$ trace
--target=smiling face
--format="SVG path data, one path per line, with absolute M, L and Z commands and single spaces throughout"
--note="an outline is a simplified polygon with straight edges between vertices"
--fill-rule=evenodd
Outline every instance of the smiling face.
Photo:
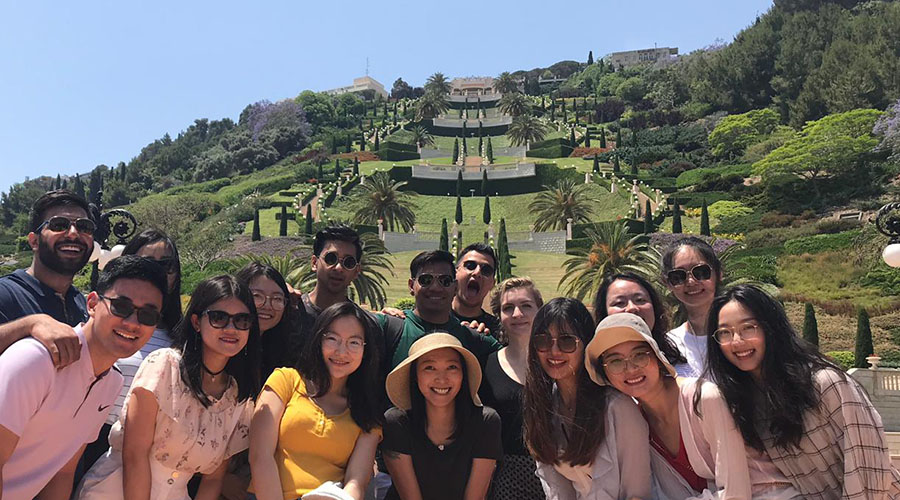
M 451 348 L 441 348 L 429 352 L 418 359 L 415 367 L 418 387 L 428 405 L 439 407 L 453 405 L 456 397 L 462 387 L 464 364 L 460 355 L 457 351 Z
M 322 347 L 322 355 L 329 372 L 333 380 L 344 379 L 348 377 L 360 367 L 364 353 L 365 333 L 362 325 L 357 318 L 350 316 L 342 316 L 333 321 L 323 336 Z M 363 344 L 362 348 L 352 346 Z
M 683 246 L 674 254 L 672 264 L 674 269 L 681 269 L 687 271 L 687 280 L 682 284 L 675 286 L 667 283 L 668 287 L 679 301 L 689 310 L 708 310 L 715 295 L 717 282 L 719 278 L 714 271 L 710 280 L 697 280 L 690 271 L 696 266 L 703 264 L 709 264 L 695 248 L 688 246 Z
M 240 330 L 235 328 L 233 318 L 222 328 L 211 326 L 208 313 L 201 316 L 194 314 L 190 317 L 195 331 L 199 331 L 203 342 L 203 360 L 207 365 L 216 364 L 209 361 L 217 357 L 220 362 L 239 354 L 248 342 L 249 330 Z M 250 313 L 249 308 L 239 299 L 235 297 L 229 297 L 216 301 L 205 310 L 210 311 L 222 311 L 231 315 L 242 313 Z
M 275 281 L 265 276 L 259 276 L 250 281 L 249 287 L 254 296 L 259 324 L 260 332 L 265 333 L 278 325 L 284 314 L 284 306 L 279 309 L 273 306 L 273 301 L 285 304 L 286 300 L 283 290 L 278 285 Z M 258 300 L 257 297 L 263 297 Z M 264 304 L 260 302 L 263 300 Z
M 652 358 L 646 366 L 638 368 L 633 361 L 626 362 L 624 371 L 620 373 L 614 373 L 609 369 L 603 369 L 608 381 L 613 387 L 624 394 L 639 400 L 644 396 L 658 387 L 662 380 L 659 364 L 651 348 L 646 342 L 634 341 L 629 341 L 621 343 L 606 350 L 598 361 L 600 363 L 609 363 L 626 359 L 634 360 L 636 355 L 639 359 L 649 353 Z M 598 371 L 605 368 L 601 366 Z
M 458 285 L 455 281 L 448 288 L 441 285 L 438 279 L 434 279 L 428 286 L 424 287 L 418 283 L 418 279 L 413 278 L 409 280 L 410 290 L 415 299 L 417 316 L 439 317 L 449 314 L 454 296 Z M 419 271 L 417 275 L 430 274 L 435 276 L 446 275 L 454 276 L 454 270 L 452 266 L 443 262 L 426 263 Z
M 546 351 L 537 350 L 537 356 L 544 371 L 550 378 L 558 382 L 573 379 L 577 380 L 578 373 L 583 368 L 584 358 L 584 347 L 583 342 L 578 341 L 574 352 L 567 353 L 560 350 L 558 341 L 552 343 L 550 349 Z M 568 330 L 560 330 L 557 325 L 551 325 L 548 332 L 553 339 L 558 339 L 560 335 L 576 335 Z
M 494 285 L 495 279 L 493 274 L 483 274 L 482 264 L 495 268 L 495 262 L 489 257 L 473 249 L 461 257 L 456 269 L 456 278 L 458 283 L 457 298 L 461 303 L 469 307 L 481 307 L 486 296 Z M 475 267 L 471 271 L 467 267 Z
M 531 332 L 533 321 L 538 309 L 531 289 L 524 287 L 509 289 L 503 293 L 501 298 L 500 315 L 500 321 L 504 332 L 509 336 L 519 336 L 527 338 Z
M 73 276 L 87 263 L 93 250 L 93 236 L 77 231 L 74 226 L 70 226 L 67 230 L 55 232 L 46 227 L 38 233 L 30 233 L 28 237 L 30 245 L 36 253 L 35 258 L 44 266 L 52 271 L 65 276 Z M 72 221 L 81 218 L 87 218 L 88 214 L 80 207 L 69 205 L 53 206 L 46 210 L 43 217 L 45 221 L 57 216 L 65 217 Z
M 761 369 L 765 351 L 765 340 L 762 328 L 751 312 L 738 301 L 732 300 L 724 305 L 719 312 L 717 329 L 726 329 L 739 332 L 744 325 L 757 325 L 758 336 L 746 339 L 738 335 L 729 343 L 718 346 L 727 360 L 739 369 L 749 373 L 759 380 L 761 376 Z
M 130 357 L 147 343 L 156 327 L 138 323 L 136 312 L 124 319 L 111 313 L 109 300 L 101 298 L 95 291 L 87 297 L 88 311 L 92 323 L 90 339 L 92 354 L 99 354 L 110 359 L 110 365 L 118 359 Z M 115 281 L 112 286 L 102 294 L 110 299 L 121 298 L 129 298 L 135 307 L 161 310 L 163 298 L 161 292 L 147 281 L 129 278 L 122 278 Z
M 329 240 L 324 245 L 320 254 L 311 258 L 311 268 L 316 274 L 317 283 L 316 287 L 320 290 L 324 289 L 329 295 L 344 295 L 351 282 L 359 275 L 360 267 L 359 263 L 352 269 L 343 268 L 344 257 L 349 256 L 356 258 L 356 248 L 352 243 L 340 240 Z M 339 261 L 333 266 L 328 266 L 324 261 L 324 256 L 335 251 Z
M 641 285 L 633 281 L 622 279 L 617 279 L 611 283 L 607 290 L 606 301 L 607 315 L 611 315 L 624 312 L 634 314 L 642 318 L 652 332 L 655 325 L 655 312 L 648 291 L 644 289 Z

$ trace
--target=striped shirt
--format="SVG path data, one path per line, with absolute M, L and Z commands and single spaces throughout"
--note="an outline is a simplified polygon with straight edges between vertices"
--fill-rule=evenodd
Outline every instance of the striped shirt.
M 115 367 L 120 371 L 124 378 L 124 383 L 120 394 L 117 398 L 110 413 L 105 423 L 111 425 L 115 423 L 118 419 L 125 402 L 126 397 L 132 384 L 133 379 L 142 362 L 150 353 L 159 349 L 171 347 L 172 341 L 166 329 L 156 329 L 149 340 L 138 352 L 127 358 L 120 359 L 115 363 Z
M 849 376 L 832 369 L 822 369 L 814 375 L 820 398 L 819 411 L 807 411 L 803 418 L 804 435 L 797 447 L 777 448 L 768 429 L 760 433 L 767 451 L 773 462 L 803 495 L 807 499 L 900 499 L 900 474 L 891 464 L 881 418 L 861 387 Z

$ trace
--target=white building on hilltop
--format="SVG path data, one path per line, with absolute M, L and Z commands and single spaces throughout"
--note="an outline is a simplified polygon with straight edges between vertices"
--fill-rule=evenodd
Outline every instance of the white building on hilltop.
M 367 90 L 371 90 L 380 95 L 385 99 L 386 99 L 390 96 L 382 84 L 369 76 L 365 76 L 363 77 L 355 78 L 352 85 L 328 90 L 323 92 L 330 95 L 338 95 L 346 93 L 359 93 Z
M 610 53 L 603 59 L 608 63 L 612 63 L 615 69 L 628 67 L 646 63 L 654 63 L 662 61 L 668 62 L 676 58 L 678 51 L 678 47 L 660 47 Z

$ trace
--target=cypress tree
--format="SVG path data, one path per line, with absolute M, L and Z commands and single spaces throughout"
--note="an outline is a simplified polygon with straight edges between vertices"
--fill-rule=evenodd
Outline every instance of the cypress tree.
M 542 93 L 541 98 L 541 111 L 545 111 L 546 110 L 545 97 Z
M 590 129 L 586 128 L 584 138 L 584 146 L 589 148 L 590 146 L 591 148 L 590 135 Z
M 468 155 L 467 142 L 465 135 L 462 140 L 461 149 L 461 156 L 463 157 L 463 161 L 465 164 L 465 159 Z
M 458 170 L 458 175 L 456 185 L 456 194 L 458 197 L 462 196 L 463 184 L 463 180 L 462 169 Z
M 595 154 L 593 160 L 593 165 L 592 170 L 595 174 L 600 172 L 599 163 L 599 155 Z
M 331 135 L 330 137 L 331 141 L 331 153 L 332 155 L 337 154 L 337 141 L 335 136 Z
M 379 135 L 379 134 L 376 130 L 375 134 L 375 138 L 373 150 L 377 151 L 380 150 Z
M 366 149 L 366 145 L 365 147 L 366 141 L 366 139 L 364 133 L 361 133 L 360 136 L 360 151 L 365 151 Z
M 632 175 L 636 177 L 639 175 L 637 163 L 634 157 L 632 155 L 630 170 L 631 175 Z
M 354 161 L 353 172 L 354 176 L 359 176 L 359 161 L 358 156 L 354 157 Z
M 593 56 L 592 51 L 589 51 L 588 59 L 587 61 L 587 65 L 591 65 L 594 64 Z
M 461 200 L 461 196 L 457 195 L 456 205 L 455 220 L 457 224 L 461 224 L 463 220 L 463 214 Z
M 445 251 L 449 251 L 449 240 L 447 218 L 442 219 L 441 232 L 440 238 L 439 249 Z
M 621 128 L 619 128 L 616 133 L 616 147 L 623 147 L 624 145 L 622 141 L 622 139 Z
M 63 179 L 62 184 L 62 189 L 67 189 L 68 187 L 68 179 Z
M 617 174 L 621 173 L 621 171 L 619 159 L 619 155 L 617 153 L 614 157 L 613 168 L 613 172 Z
M 305 221 L 305 233 L 309 235 L 313 235 L 313 222 L 312 207 L 312 203 L 309 203 L 307 206 Z
M 487 137 L 486 153 L 488 164 L 493 164 L 494 161 L 493 154 L 491 139 L 491 137 Z
M 651 209 L 651 205 L 649 199 L 645 201 L 644 214 L 644 233 L 647 234 L 654 232 L 654 227 L 652 217 Z
M 805 308 L 805 313 L 802 336 L 804 340 L 818 347 L 819 343 L 818 330 L 814 307 L 811 303 L 806 303 Z
M 323 168 L 323 164 L 319 163 L 317 167 L 317 179 L 320 183 L 321 182 L 324 176 Z
M 682 233 L 681 213 L 678 201 L 674 199 L 673 211 L 672 230 L 672 234 L 678 234 Z
M 282 205 L 281 209 L 279 231 L 279 236 L 283 237 L 287 236 L 287 207 Z
M 550 108 L 550 116 L 551 120 L 555 120 L 555 102 L 551 101 Z
M 485 198 L 483 212 L 483 220 L 484 224 L 489 224 L 491 220 L 491 216 L 490 199 L 489 195 L 486 195 Z
M 710 225 L 708 209 L 707 202 L 704 197 L 702 204 L 701 209 L 700 234 L 706 236 L 710 236 Z
M 868 363 L 865 358 L 875 353 L 874 350 L 869 320 L 869 316 L 867 312 L 864 308 L 858 308 L 858 319 L 855 352 L 854 367 L 859 368 L 868 368 Z
M 606 134 L 605 127 L 601 127 L 600 140 L 600 147 L 605 149 L 607 147 Z
M 487 170 L 482 170 L 483 173 L 481 185 L 481 195 L 483 196 L 487 196 L 488 194 L 488 181 Z
M 81 179 L 80 175 L 76 174 L 74 184 L 73 190 L 75 194 L 82 198 L 85 198 L 85 192 L 83 183 Z
M 563 118 L 563 122 L 567 122 L 567 113 L 565 99 L 563 99 L 562 102 L 562 108 Z
M 55 181 L 54 189 L 61 189 L 62 183 L 60 174 L 58 173 L 57 177 Z
M 341 173 L 341 169 L 339 159 L 336 158 L 335 161 L 334 168 L 334 172 L 335 178 L 339 180 L 340 178 Z
M 478 155 L 481 155 L 482 151 L 484 151 L 484 146 L 483 139 L 479 134 L 478 141 Z
M 498 253 L 500 254 L 499 275 L 498 277 L 501 281 L 512 277 L 512 270 L 513 266 L 511 261 L 514 256 L 510 255 L 509 250 L 507 233 L 505 219 L 501 217 L 498 241 Z
M 578 122 L 578 113 L 577 102 L 577 98 L 576 98 L 574 99 L 573 100 L 573 108 L 574 122 L 577 126 Z
M 346 135 L 346 144 L 347 152 L 351 152 L 352 150 L 352 138 L 350 134 Z
M 574 126 L 570 131 L 570 135 L 569 140 L 572 148 L 578 147 L 577 146 L 576 139 L 575 137 Z
M 453 151 L 453 155 L 452 159 L 454 164 L 458 163 L 459 153 L 459 142 L 458 138 L 455 138 L 454 141 Z
M 254 212 L 253 225 L 251 240 L 254 241 L 260 241 L 261 237 L 259 223 L 260 225 L 259 218 L 259 210 L 257 207 Z

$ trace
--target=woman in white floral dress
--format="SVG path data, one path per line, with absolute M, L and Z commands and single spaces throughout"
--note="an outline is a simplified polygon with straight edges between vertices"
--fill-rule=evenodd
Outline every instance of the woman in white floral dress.
M 75 498 L 83 500 L 189 500 L 187 483 L 195 473 L 204 474 L 195 500 L 213 500 L 218 498 L 228 458 L 248 447 L 253 400 L 260 388 L 260 347 L 257 315 L 250 289 L 228 276 L 220 276 L 203 281 L 197 285 L 183 320 L 174 330 L 174 348 L 155 351 L 144 360 L 135 377 L 123 413 L 110 432 L 110 449 L 87 473 L 78 488 Z

